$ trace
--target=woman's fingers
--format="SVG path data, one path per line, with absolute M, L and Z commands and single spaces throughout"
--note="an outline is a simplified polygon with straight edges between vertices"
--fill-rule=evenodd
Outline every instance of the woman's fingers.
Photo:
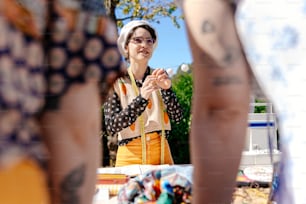
M 163 75 L 159 75 L 157 78 L 157 80 L 161 80 L 159 81 L 165 80 L 169 78 L 167 74 L 161 74 Z
M 156 88 L 152 86 L 148 86 L 144 87 L 144 85 L 141 89 L 141 94 L 143 98 L 148 99 L 152 92 L 156 90 Z
M 150 89 L 148 90 L 153 91 L 159 89 L 159 88 L 164 89 L 169 89 L 171 86 L 171 81 L 167 73 L 164 69 L 160 69 L 160 68 L 154 70 L 151 75 L 147 76 L 143 84 L 144 87 L 149 86 L 147 87 L 152 88 L 152 90 Z
M 156 85 L 156 76 L 151 75 L 147 76 L 147 77 L 144 82 L 143 84 L 144 86 L 149 85 Z
M 163 74 L 167 75 L 167 74 L 166 70 L 161 68 L 159 68 L 155 69 L 152 73 L 152 75 L 158 76 L 161 75 L 165 75 Z

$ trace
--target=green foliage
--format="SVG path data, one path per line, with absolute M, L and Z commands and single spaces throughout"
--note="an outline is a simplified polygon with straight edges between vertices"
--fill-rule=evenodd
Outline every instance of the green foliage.
M 172 127 L 171 136 L 170 134 L 169 143 L 174 161 L 177 164 L 190 164 L 189 143 L 189 137 L 191 117 L 191 108 L 192 94 L 193 84 L 192 77 L 191 73 L 179 72 L 172 78 L 172 87 L 177 96 L 179 102 L 183 109 L 183 120 L 179 124 L 171 123 Z
M 254 111 L 254 113 L 266 113 L 267 111 L 267 107 L 265 106 L 255 106 Z M 264 100 L 255 99 L 255 102 L 258 103 L 266 103 L 266 101 Z
M 109 16 L 114 20 L 119 28 L 123 26 L 125 21 L 129 21 L 135 19 L 142 19 L 147 20 L 153 22 L 160 23 L 159 19 L 165 17 L 170 18 L 176 28 L 180 28 L 178 20 L 183 18 L 182 16 L 177 14 L 175 11 L 177 11 L 177 7 L 173 0 L 105 0 L 105 5 L 108 11 Z

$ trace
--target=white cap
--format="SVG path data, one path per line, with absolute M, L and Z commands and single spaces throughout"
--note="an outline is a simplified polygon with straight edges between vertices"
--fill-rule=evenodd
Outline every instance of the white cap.
M 156 31 L 147 21 L 143 20 L 134 20 L 124 25 L 120 32 L 120 34 L 117 40 L 117 42 L 118 48 L 121 54 L 126 58 L 128 57 L 128 54 L 126 49 L 125 48 L 126 43 L 127 39 L 127 38 L 129 34 L 134 28 L 142 25 L 146 25 L 150 27 L 154 30 L 156 37 L 155 41 L 153 45 L 153 49 L 155 49 L 157 45 L 157 33 Z

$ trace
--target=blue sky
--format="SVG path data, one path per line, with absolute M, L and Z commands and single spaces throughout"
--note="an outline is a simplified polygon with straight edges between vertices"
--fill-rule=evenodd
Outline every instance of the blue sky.
M 184 63 L 191 63 L 192 59 L 187 39 L 184 22 L 179 20 L 179 24 L 181 25 L 180 29 L 174 26 L 170 19 L 166 18 L 161 18 L 159 24 L 153 22 L 152 25 L 157 31 L 159 40 L 158 45 L 149 63 L 152 68 L 166 68 L 164 69 L 173 68 L 174 74 L 179 66 Z

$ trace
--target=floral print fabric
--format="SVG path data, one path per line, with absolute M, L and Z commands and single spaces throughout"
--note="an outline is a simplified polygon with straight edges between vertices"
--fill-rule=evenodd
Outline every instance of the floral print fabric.
M 155 203 L 160 204 L 183 203 L 187 204 L 191 202 L 192 184 L 191 180 L 193 168 L 190 166 L 172 166 L 170 167 L 148 171 L 146 174 L 140 175 L 135 178 L 131 179 L 119 190 L 118 195 L 118 203 L 122 204 L 139 203 Z

